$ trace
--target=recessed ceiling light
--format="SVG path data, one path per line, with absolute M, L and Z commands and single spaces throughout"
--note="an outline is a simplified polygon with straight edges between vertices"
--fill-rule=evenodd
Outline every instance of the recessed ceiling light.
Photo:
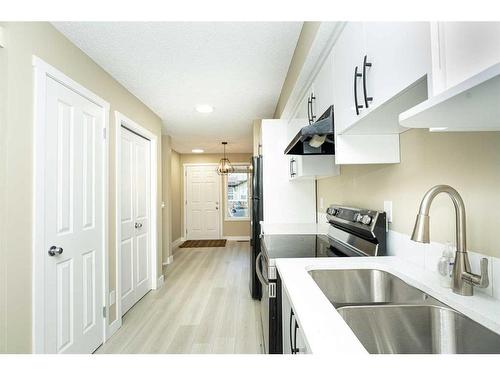
M 197 112 L 202 113 L 209 113 L 213 112 L 214 108 L 210 105 L 206 104 L 200 104 L 202 105 L 197 105 L 195 108 Z
M 199 149 L 192 149 L 192 153 L 203 153 L 204 151 L 205 150 Z

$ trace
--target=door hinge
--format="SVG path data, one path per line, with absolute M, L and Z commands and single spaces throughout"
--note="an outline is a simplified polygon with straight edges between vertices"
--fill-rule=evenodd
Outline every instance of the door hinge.
M 106 128 L 103 128 L 103 139 L 106 139 Z
M 106 318 L 106 306 L 103 306 L 102 312 L 103 316 L 103 318 Z

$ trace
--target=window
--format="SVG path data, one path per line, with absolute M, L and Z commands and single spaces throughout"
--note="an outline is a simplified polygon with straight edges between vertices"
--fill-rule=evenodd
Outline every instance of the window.
M 228 173 L 226 180 L 227 181 L 226 188 L 226 220 L 250 220 L 249 204 L 248 195 L 249 197 L 248 173 L 234 172 L 236 173 Z

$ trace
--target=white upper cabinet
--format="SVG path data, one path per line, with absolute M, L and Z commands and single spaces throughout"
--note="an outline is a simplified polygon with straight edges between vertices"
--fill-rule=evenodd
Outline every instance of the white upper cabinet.
M 496 131 L 500 130 L 500 56 L 500 22 L 440 22 L 432 24 L 431 42 L 432 50 L 432 94 L 429 99 L 401 113 L 399 117 L 400 124 L 407 127 L 424 128 L 429 128 L 433 131 Z
M 297 108 L 291 119 L 289 121 L 287 128 L 287 139 L 289 143 L 296 135 L 301 128 L 309 124 L 309 120 L 311 115 L 311 99 L 313 96 L 313 89 L 311 85 L 308 89 L 302 99 L 299 103 Z
M 334 72 L 333 63 L 333 50 L 327 57 L 316 77 L 313 84 L 314 89 L 313 90 L 314 99 L 313 104 L 313 109 L 315 120 L 318 120 L 321 115 L 333 104 L 334 88 L 333 84 L 334 80 L 333 76 Z
M 387 101 L 427 75 L 431 68 L 430 37 L 430 26 L 428 22 L 369 22 L 365 24 L 366 44 L 366 61 L 360 62 L 362 69 L 362 81 L 366 83 L 366 90 L 363 89 L 362 102 L 365 112 L 368 104 L 368 109 L 374 108 Z M 367 96 L 372 98 L 372 101 L 366 101 Z
M 436 75 L 441 77 L 443 84 L 435 88 L 434 94 L 437 94 L 443 90 L 449 88 L 458 84 L 488 68 L 500 62 L 500 22 L 441 22 L 437 24 L 437 35 L 432 35 L 435 39 L 433 42 L 437 43 L 440 55 L 434 57 L 440 59 L 441 65 L 445 68 L 440 72 L 436 71 Z
M 360 70 L 360 64 L 362 61 L 365 48 L 364 33 L 364 28 L 363 23 L 355 22 L 349 22 L 345 27 L 338 39 L 333 50 L 333 83 L 334 89 L 333 93 L 334 97 L 335 126 L 336 132 L 340 132 L 345 128 L 349 126 L 355 121 L 360 109 L 356 110 L 356 98 L 353 91 L 359 92 L 361 88 L 361 83 L 359 79 Z M 356 90 L 353 89 L 356 84 Z
M 335 46 L 334 57 L 334 67 L 336 126 L 339 134 L 364 135 L 396 134 L 408 130 L 399 125 L 398 117 L 399 113 L 427 99 L 427 83 L 425 79 L 431 68 L 430 39 L 430 28 L 428 23 L 409 22 L 405 23 L 383 22 L 367 22 L 365 23 L 348 23 Z

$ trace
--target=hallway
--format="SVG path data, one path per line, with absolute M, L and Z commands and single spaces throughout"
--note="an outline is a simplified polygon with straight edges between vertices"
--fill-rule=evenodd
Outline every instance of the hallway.
M 186 353 L 253 354 L 262 352 L 262 338 L 260 318 L 259 303 L 251 299 L 248 283 L 249 271 L 249 242 L 228 241 L 225 248 L 178 248 L 174 250 L 174 263 L 164 268 L 165 284 L 160 290 L 150 292 L 123 317 L 123 324 L 120 330 L 104 345 L 99 348 L 96 353 Z

